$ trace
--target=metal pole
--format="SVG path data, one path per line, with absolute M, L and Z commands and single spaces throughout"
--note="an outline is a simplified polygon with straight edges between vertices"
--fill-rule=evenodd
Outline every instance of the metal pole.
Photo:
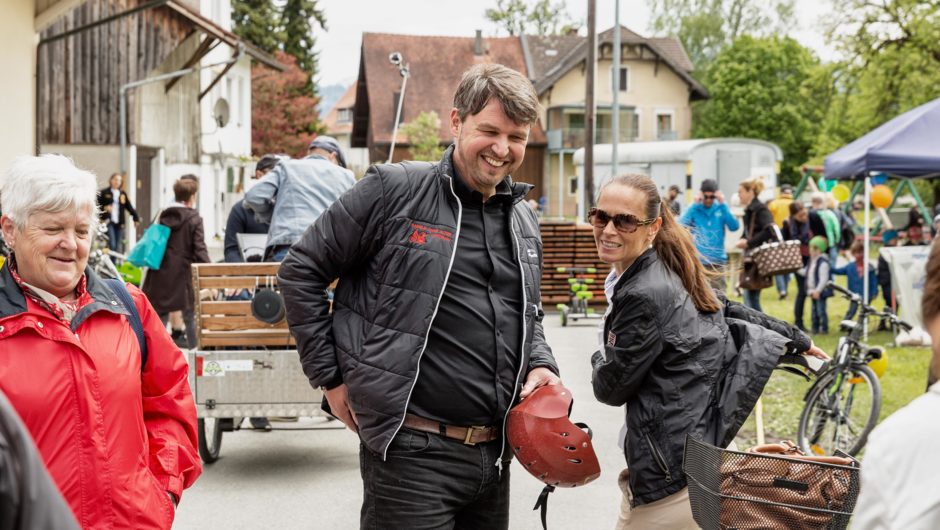
M 132 82 L 122 85 L 120 89 L 119 114 L 120 158 L 120 170 L 123 174 L 127 172 L 127 156 L 126 152 L 127 144 L 126 105 L 127 94 L 130 90 L 140 86 L 183 76 L 204 69 L 215 67 L 228 65 L 237 62 L 242 57 L 244 50 L 242 46 L 240 46 L 237 54 L 229 60 L 199 67 L 193 67 L 179 70 Z
M 393 154 L 396 142 L 397 132 L 399 126 L 406 87 L 408 76 L 409 78 L 409 69 L 408 64 L 399 70 L 402 77 L 402 83 L 394 125 L 388 159 L 386 163 L 392 163 Z
M 564 218 L 564 198 L 565 194 L 564 171 L 563 163 L 564 159 L 564 151 L 559 151 L 558 187 L 558 214 L 559 218 Z
M 588 28 L 587 34 L 586 82 L 585 105 L 585 153 L 583 171 L 584 177 L 583 181 L 584 185 L 580 189 L 583 195 L 578 202 L 578 220 L 585 220 L 585 204 L 589 207 L 593 206 L 594 200 L 594 164 L 595 122 L 595 87 L 597 38 L 596 31 L 596 0 L 588 0 L 587 19 Z
M 611 166 L 611 177 L 616 176 L 619 172 L 618 164 L 619 126 L 620 110 L 619 101 L 621 62 L 621 41 L 620 18 L 619 0 L 615 0 L 615 17 L 613 49 L 613 64 L 612 73 L 613 81 L 612 88 L 613 92 L 612 103 L 612 135 Z
M 865 202 L 864 219 L 864 234 L 863 238 L 864 254 L 864 265 L 862 273 L 863 283 L 863 303 L 868 303 L 869 298 L 868 265 L 870 246 L 870 201 L 871 187 L 870 176 L 866 174 L 864 185 L 864 198 Z M 868 319 L 863 319 L 863 330 L 864 340 L 868 340 Z

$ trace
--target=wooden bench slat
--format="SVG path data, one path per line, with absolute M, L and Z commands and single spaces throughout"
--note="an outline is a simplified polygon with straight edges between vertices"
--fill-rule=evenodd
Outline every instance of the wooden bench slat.
M 252 316 L 205 316 L 205 312 L 201 319 L 201 329 L 209 331 L 236 331 L 243 330 L 247 331 L 256 329 L 261 330 L 283 329 L 286 335 L 288 327 L 286 319 L 276 324 L 271 325 L 260 321 Z
M 234 331 L 228 332 L 203 332 L 200 337 L 199 344 L 199 349 L 210 347 L 233 346 L 243 347 L 254 346 L 263 346 L 283 348 L 296 346 L 292 336 L 284 335 L 283 332 L 278 331 L 279 335 L 275 335 L 265 334 L 266 330 L 259 332 Z
M 266 277 L 250 276 L 232 276 L 206 277 L 201 275 L 197 278 L 200 289 L 215 288 L 243 288 L 254 289 L 255 287 L 276 286 L 277 284 L 276 277 L 271 277 L 273 281 L 266 281 Z
M 203 318 L 212 315 L 233 315 L 240 316 L 251 315 L 251 302 L 247 300 L 245 301 L 202 301 L 200 307 Z
M 280 265 L 280 262 L 263 262 L 259 263 L 216 263 L 192 264 L 194 274 L 202 278 L 210 277 L 233 276 L 247 276 L 251 275 L 262 276 L 276 276 Z

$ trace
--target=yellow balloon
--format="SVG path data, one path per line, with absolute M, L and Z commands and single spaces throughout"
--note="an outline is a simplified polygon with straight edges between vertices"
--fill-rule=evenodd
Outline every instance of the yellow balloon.
M 843 184 L 837 184 L 831 189 L 831 193 L 833 197 L 839 202 L 844 202 L 850 198 L 851 191 L 848 187 Z
M 883 352 L 881 358 L 870 361 L 868 365 L 875 373 L 879 379 L 882 378 L 886 371 L 888 364 L 887 352 Z
M 892 191 L 888 186 L 882 185 L 877 185 L 872 188 L 871 195 L 871 204 L 877 208 L 886 208 L 891 205 L 893 195 Z

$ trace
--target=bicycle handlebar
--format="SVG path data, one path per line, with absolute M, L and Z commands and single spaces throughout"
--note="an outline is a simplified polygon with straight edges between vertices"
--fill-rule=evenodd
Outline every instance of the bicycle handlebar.
M 848 299 L 861 304 L 863 309 L 863 313 L 871 316 L 875 316 L 888 319 L 893 323 L 897 325 L 905 331 L 910 331 L 913 327 L 893 313 L 888 311 L 879 311 L 868 305 L 861 302 L 861 296 L 852 292 L 847 289 L 836 284 L 831 280 L 827 282 L 827 286 L 838 292 Z

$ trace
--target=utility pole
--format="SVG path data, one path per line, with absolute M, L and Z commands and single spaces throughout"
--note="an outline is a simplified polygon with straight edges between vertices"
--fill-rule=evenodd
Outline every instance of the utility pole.
M 612 142 L 611 159 L 611 177 L 615 176 L 619 173 L 618 160 L 619 131 L 620 125 L 619 121 L 620 115 L 619 92 L 622 88 L 620 84 L 621 64 L 621 37 L 619 0 L 614 0 L 615 8 L 615 21 L 613 39 L 613 65 L 612 72 L 613 84 L 612 89 L 613 93 L 612 100 L 612 115 L 611 119 L 612 129 L 611 144 Z
M 585 110 L 585 139 L 584 176 L 583 198 L 579 205 L 579 216 L 582 221 L 585 217 L 584 205 L 592 208 L 594 204 L 594 151 L 595 129 L 595 91 L 597 36 L 596 31 L 596 0 L 588 0 L 587 21 L 587 44 Z

